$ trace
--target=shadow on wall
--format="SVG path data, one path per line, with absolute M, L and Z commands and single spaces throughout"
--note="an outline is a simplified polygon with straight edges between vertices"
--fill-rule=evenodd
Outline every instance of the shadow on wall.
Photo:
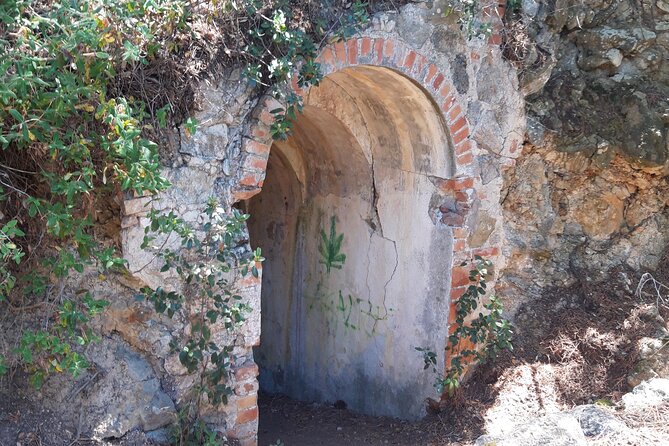
M 252 244 L 261 247 L 267 260 L 263 270 L 261 344 L 254 353 L 261 370 L 260 383 L 264 391 L 285 393 L 298 399 L 322 402 L 344 400 L 351 409 L 370 414 L 417 418 L 424 414 L 424 397 L 434 394 L 432 374 L 423 371 L 422 359 L 413 348 L 417 346 L 446 345 L 452 247 L 452 229 L 430 217 L 430 207 L 437 189 L 433 181 L 453 176 L 453 152 L 440 112 L 425 93 L 411 80 L 387 68 L 360 66 L 331 74 L 309 92 L 290 139 L 272 144 L 263 191 L 247 203 Z

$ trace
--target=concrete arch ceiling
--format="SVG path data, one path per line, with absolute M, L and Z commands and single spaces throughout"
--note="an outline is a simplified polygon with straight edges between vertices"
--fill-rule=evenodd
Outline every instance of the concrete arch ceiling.
M 452 235 L 450 227 L 436 222 L 428 212 L 439 190 L 433 179 L 450 177 L 455 171 L 452 145 L 440 111 L 425 91 L 405 76 L 389 68 L 366 66 L 349 67 L 331 74 L 306 94 L 304 109 L 295 122 L 291 138 L 273 143 L 262 193 L 249 202 L 251 240 L 265 250 L 267 260 L 263 274 L 262 331 L 256 358 L 261 368 L 261 386 L 268 391 L 286 393 L 300 399 L 323 401 L 344 400 L 354 411 L 414 418 L 423 415 L 423 398 L 433 392 L 433 376 L 423 371 L 415 346 L 445 345 L 448 328 Z M 329 269 L 323 252 L 332 232 L 344 238 L 339 252 L 347 257 Z

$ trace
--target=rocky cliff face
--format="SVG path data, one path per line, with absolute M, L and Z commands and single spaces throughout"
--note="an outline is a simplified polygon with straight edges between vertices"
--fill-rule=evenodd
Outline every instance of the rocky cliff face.
M 668 169 L 667 128 L 669 121 L 669 4 L 662 1 L 572 0 L 524 0 L 516 10 L 507 12 L 507 26 L 504 52 L 518 67 L 521 90 L 526 97 L 528 128 L 523 154 L 514 168 L 507 170 L 504 200 L 508 263 L 506 285 L 537 295 L 546 286 L 565 285 L 582 275 L 601 280 L 613 266 L 624 265 L 640 271 L 656 268 L 669 238 L 666 228 L 669 217 L 666 173 Z

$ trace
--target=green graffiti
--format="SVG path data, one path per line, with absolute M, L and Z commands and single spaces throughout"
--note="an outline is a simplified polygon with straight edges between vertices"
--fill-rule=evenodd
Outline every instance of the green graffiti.
M 344 235 L 342 234 L 337 235 L 336 230 L 336 225 L 335 216 L 331 216 L 331 221 L 329 239 L 328 237 L 323 229 L 321 231 L 321 242 L 318 248 L 322 258 L 319 262 L 320 263 L 325 265 L 327 273 L 330 274 L 332 268 L 341 269 L 346 259 L 346 255 L 341 252 L 341 246 L 343 241 Z

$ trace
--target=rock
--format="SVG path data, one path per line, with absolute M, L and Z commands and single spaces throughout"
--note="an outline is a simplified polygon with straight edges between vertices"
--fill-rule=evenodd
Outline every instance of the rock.
M 556 413 L 533 420 L 521 425 L 516 426 L 513 431 L 500 437 L 485 436 L 479 437 L 475 443 L 476 446 L 580 446 L 586 444 L 586 439 L 578 421 L 573 415 L 561 413 Z
M 624 431 L 627 427 L 614 417 L 612 413 L 601 407 L 596 405 L 585 405 L 583 406 L 578 406 L 569 412 L 579 421 L 582 431 L 586 437 L 593 437 L 603 435 L 609 435 Z
M 623 28 L 618 29 L 605 26 L 592 30 L 582 31 L 577 34 L 577 43 L 585 51 L 591 54 L 598 54 L 605 53 L 609 50 L 614 48 L 620 50 L 623 54 L 628 55 L 639 53 L 652 45 L 657 37 L 655 33 L 649 29 L 639 27 Z
M 537 14 L 539 10 L 540 5 L 538 1 L 536 0 L 522 0 L 522 9 L 523 13 L 529 17 L 535 17 Z
M 397 31 L 405 40 L 416 47 L 421 47 L 427 40 L 433 32 L 433 25 L 426 23 L 426 18 L 429 12 L 420 4 L 416 4 L 410 3 L 401 8 L 401 12 L 397 18 Z
M 625 394 L 622 398 L 622 402 L 624 406 L 625 410 L 642 410 L 665 402 L 669 402 L 669 379 L 656 378 L 643 382 L 637 386 L 629 393 Z
M 666 333 L 664 338 L 654 338 L 644 337 L 638 341 L 640 359 L 636 365 L 633 373 L 628 376 L 628 384 L 632 386 L 636 386 L 642 383 L 642 381 L 649 380 L 653 378 L 664 378 L 669 379 L 669 347 Z
M 120 341 L 107 341 L 104 346 L 99 346 L 91 351 L 90 356 L 99 369 L 102 377 L 95 385 L 86 399 L 87 411 L 87 423 L 97 439 L 120 438 L 132 429 L 155 430 L 176 421 L 176 409 L 170 397 L 162 390 L 160 381 L 156 376 L 151 366 L 144 358 Z

